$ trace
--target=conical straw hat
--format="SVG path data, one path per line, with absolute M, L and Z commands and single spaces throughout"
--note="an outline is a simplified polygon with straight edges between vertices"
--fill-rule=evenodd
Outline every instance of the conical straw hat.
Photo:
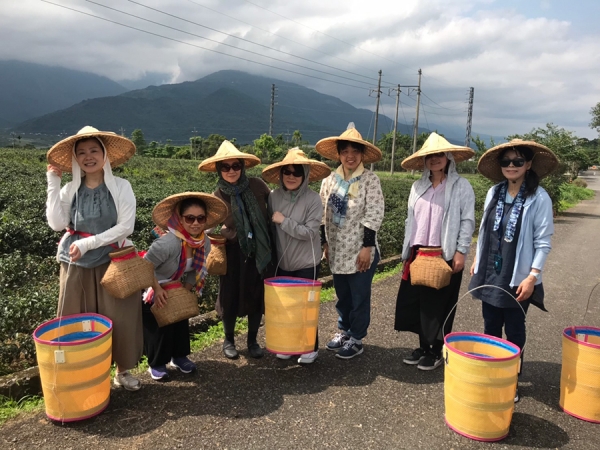
M 509 148 L 515 148 L 518 152 L 518 147 L 527 147 L 533 152 L 533 156 L 531 169 L 537 174 L 540 179 L 550 174 L 558 167 L 559 163 L 558 159 L 554 153 L 547 147 L 534 141 L 527 141 L 519 139 L 514 139 L 509 142 L 498 145 L 486 151 L 480 158 L 478 164 L 478 170 L 482 175 L 491 180 L 497 182 L 501 181 L 505 179 L 502 173 L 502 169 L 499 163 L 498 158 L 502 150 Z
M 324 163 L 316 160 L 309 159 L 302 150 L 296 147 L 289 150 L 283 160 L 279 162 L 271 164 L 263 170 L 262 175 L 263 179 L 269 183 L 278 184 L 279 182 L 281 167 L 295 164 L 302 165 L 310 165 L 309 181 L 312 182 L 321 180 L 325 178 L 331 173 L 331 169 Z
M 54 145 L 47 153 L 47 159 L 50 164 L 58 167 L 64 172 L 72 172 L 72 158 L 75 145 L 77 141 L 87 138 L 94 137 L 99 139 L 103 144 L 112 168 L 114 168 L 124 163 L 134 155 L 136 151 L 135 144 L 127 138 L 118 135 L 112 132 L 100 131 L 93 127 L 89 126 L 85 126 L 74 135 L 62 140 Z
M 196 198 L 201 200 L 206 204 L 207 214 L 205 229 L 210 229 L 223 222 L 227 214 L 227 205 L 221 200 L 214 195 L 198 192 L 185 192 L 170 196 L 164 199 L 156 205 L 152 213 L 152 218 L 155 224 L 166 230 L 168 221 L 180 202 L 188 198 Z
M 260 159 L 253 155 L 241 152 L 229 140 L 224 140 L 215 155 L 206 159 L 199 164 L 198 169 L 199 171 L 210 172 L 217 172 L 216 163 L 222 161 L 229 159 L 240 159 L 244 160 L 246 168 L 251 168 L 261 163 Z
M 427 139 L 421 148 L 416 152 L 402 161 L 401 165 L 406 170 L 411 170 L 422 171 L 424 168 L 424 158 L 428 155 L 439 153 L 451 152 L 456 163 L 467 160 L 475 155 L 475 151 L 468 147 L 454 145 L 449 142 L 443 137 L 434 132 L 432 132 Z
M 315 146 L 316 151 L 323 156 L 328 159 L 336 161 L 340 160 L 337 148 L 337 142 L 341 140 L 349 141 L 359 143 L 365 145 L 365 151 L 363 159 L 363 164 L 369 164 L 381 160 L 382 156 L 381 150 L 370 142 L 364 140 L 361 135 L 356 129 L 353 122 L 350 122 L 346 131 L 341 134 L 340 136 L 321 139 Z

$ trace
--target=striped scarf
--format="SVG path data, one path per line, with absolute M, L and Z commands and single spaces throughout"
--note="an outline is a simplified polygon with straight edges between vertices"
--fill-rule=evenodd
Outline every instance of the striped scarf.
M 196 276 L 196 280 L 194 290 L 199 295 L 201 294 L 207 272 L 205 264 L 205 235 L 203 231 L 198 238 L 193 238 L 184 228 L 180 221 L 179 215 L 174 212 L 168 221 L 168 229 L 182 241 L 182 246 L 180 259 L 178 269 L 171 278 L 173 280 L 178 280 L 183 276 L 186 266 L 187 261 L 186 254 L 186 247 L 192 248 L 192 268 L 195 272 Z

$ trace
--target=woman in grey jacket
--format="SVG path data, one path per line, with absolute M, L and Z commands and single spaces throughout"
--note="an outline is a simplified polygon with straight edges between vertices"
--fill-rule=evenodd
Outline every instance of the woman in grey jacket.
M 227 212 L 225 203 L 212 195 L 196 192 L 187 192 L 168 197 L 160 202 L 153 210 L 153 220 L 160 227 L 169 231 L 153 243 L 144 257 L 155 266 L 153 287 L 146 292 L 142 309 L 144 336 L 144 352 L 148 358 L 149 370 L 152 379 L 166 381 L 169 377 L 166 367 L 167 363 L 184 373 L 190 373 L 196 369 L 195 364 L 187 358 L 190 353 L 189 321 L 186 319 L 160 328 L 151 310 L 153 303 L 160 309 L 168 303 L 168 292 L 160 286 L 171 281 L 182 281 L 185 288 L 201 295 L 206 273 L 205 261 L 210 249 L 210 240 L 205 238 L 204 229 L 213 227 L 223 220 Z
M 311 279 L 316 279 L 319 273 L 321 253 L 319 230 L 323 214 L 322 204 L 319 194 L 309 188 L 308 183 L 323 180 L 331 171 L 327 165 L 318 161 L 308 159 L 302 150 L 297 147 L 289 150 L 283 161 L 273 164 L 264 169 L 262 174 L 265 181 L 280 185 L 269 196 L 268 205 L 274 227 L 276 241 L 278 262 L 276 276 L 287 276 Z M 314 351 L 300 356 L 298 363 L 312 363 L 318 355 L 318 339 L 316 340 Z M 290 359 L 291 355 L 277 354 L 278 359 Z
M 467 180 L 459 176 L 456 170 L 456 163 L 470 158 L 475 154 L 470 148 L 453 145 L 435 133 L 431 133 L 421 149 L 413 155 L 403 161 L 402 166 L 408 170 L 423 170 L 422 177 L 413 184 L 409 198 L 402 257 L 404 265 L 396 306 L 395 327 L 396 331 L 410 331 L 419 335 L 419 347 L 402 360 L 405 364 L 416 365 L 421 370 L 432 370 L 440 366 L 443 337 L 451 331 L 454 315 L 450 316 L 443 331 L 442 326 L 450 311 L 457 302 L 466 255 L 469 250 L 475 225 L 474 213 L 475 199 L 473 189 Z M 441 247 L 443 258 L 452 269 L 451 284 L 438 290 L 431 287 L 411 285 L 410 266 L 420 247 Z

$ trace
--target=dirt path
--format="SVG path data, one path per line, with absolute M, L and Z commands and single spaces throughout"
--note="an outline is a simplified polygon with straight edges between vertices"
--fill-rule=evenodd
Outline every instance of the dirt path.
M 528 317 L 528 338 L 525 369 L 521 384 L 522 400 L 516 407 L 509 437 L 497 444 L 481 444 L 459 436 L 444 425 L 443 369 L 428 374 L 402 364 L 401 358 L 417 344 L 414 335 L 393 332 L 393 314 L 399 279 L 395 277 L 375 285 L 373 296 L 373 316 L 364 354 L 351 361 L 339 360 L 323 349 L 316 363 L 308 367 L 300 367 L 292 361 L 280 361 L 269 355 L 258 361 L 247 359 L 245 350 L 238 361 L 227 361 L 220 355 L 220 344 L 193 356 L 200 370 L 195 376 L 175 375 L 170 383 L 157 384 L 144 375 L 144 388 L 138 393 L 113 390 L 110 407 L 99 417 L 82 423 L 63 425 L 50 423 L 42 413 L 11 421 L 0 429 L 0 448 L 70 448 L 74 449 L 125 448 L 220 448 L 235 449 L 258 448 L 381 448 L 398 449 L 553 448 L 600 449 L 600 425 L 589 424 L 566 415 L 558 407 L 561 354 L 561 333 L 564 327 L 583 324 L 584 309 L 591 289 L 600 279 L 600 194 L 592 200 L 584 202 L 556 220 L 556 233 L 544 277 L 549 314 L 532 308 Z M 482 323 L 479 303 L 467 297 L 460 304 L 454 330 L 482 331 Z M 320 322 L 320 337 L 322 344 L 334 333 L 336 317 L 334 303 L 323 305 Z M 585 324 L 600 326 L 600 293 L 598 288 Z M 599 177 L 587 178 L 590 188 L 600 192 Z M 463 290 L 469 281 L 465 276 Z

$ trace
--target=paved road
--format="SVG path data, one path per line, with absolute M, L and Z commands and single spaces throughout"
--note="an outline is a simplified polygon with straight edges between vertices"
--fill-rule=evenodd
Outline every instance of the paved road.
M 258 361 L 249 359 L 244 351 L 238 361 L 228 361 L 221 357 L 220 344 L 192 357 L 198 362 L 199 372 L 193 376 L 175 375 L 172 382 L 164 384 L 154 383 L 145 374 L 143 389 L 137 393 L 113 391 L 110 407 L 97 418 L 78 424 L 58 425 L 48 422 L 42 413 L 11 421 L 0 429 L 0 448 L 64 448 L 83 449 L 114 448 L 221 448 L 225 449 L 334 448 L 421 449 L 537 448 L 600 449 L 600 427 L 565 415 L 558 407 L 561 354 L 561 332 L 565 326 L 584 324 L 584 313 L 590 291 L 600 279 L 600 240 L 598 233 L 600 222 L 600 194 L 595 199 L 584 202 L 556 220 L 556 233 L 545 273 L 548 314 L 532 308 L 528 317 L 528 340 L 525 367 L 520 389 L 523 399 L 516 407 L 509 437 L 500 443 L 482 444 L 462 437 L 449 430 L 444 423 L 443 368 L 428 374 L 402 364 L 401 358 L 417 344 L 415 335 L 393 332 L 393 313 L 399 281 L 398 276 L 375 285 L 373 296 L 373 319 L 364 354 L 350 361 L 339 360 L 323 349 L 316 363 L 308 367 L 300 367 L 292 361 L 280 361 L 270 355 Z M 454 330 L 483 331 L 479 304 L 468 296 L 460 303 Z M 335 308 L 332 303 L 323 306 L 320 323 L 320 338 L 323 343 L 335 332 Z M 600 287 L 594 296 L 585 324 L 600 326 Z M 589 187 L 600 192 L 600 179 L 588 177 Z

